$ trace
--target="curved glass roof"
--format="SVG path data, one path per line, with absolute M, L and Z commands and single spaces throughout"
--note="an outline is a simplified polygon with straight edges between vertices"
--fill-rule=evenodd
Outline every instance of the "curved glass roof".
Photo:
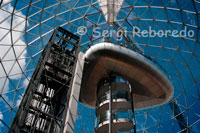
M 176 117 L 180 115 L 184 116 L 186 129 L 183 130 L 191 129 L 193 131 L 200 132 L 200 39 L 200 0 L 116 0 L 118 3 L 116 11 L 109 7 L 109 11 L 113 11 L 116 18 L 109 21 L 115 20 L 114 26 L 109 24 L 107 20 L 106 10 L 98 3 L 102 0 L 0 0 L 0 48 L 0 132 L 8 132 L 26 88 L 34 71 L 42 51 L 51 36 L 54 29 L 59 26 L 64 28 L 81 37 L 81 49 L 84 53 L 90 46 L 102 41 L 102 39 L 108 36 L 111 41 L 118 45 L 124 45 L 134 49 L 130 42 L 134 42 L 141 52 L 155 61 L 167 72 L 175 89 L 173 98 L 171 102 L 160 106 L 143 110 L 139 110 L 135 111 L 136 115 L 136 126 L 138 132 L 182 132 Z M 95 116 L 95 109 L 90 109 L 79 103 L 79 109 L 76 115 L 77 119 L 75 125 L 75 132 L 94 132 Z M 179 114 L 174 113 L 175 107 L 174 102 L 179 107 Z M 125 31 L 127 37 L 120 36 L 119 30 Z M 144 33 L 146 29 L 147 33 Z

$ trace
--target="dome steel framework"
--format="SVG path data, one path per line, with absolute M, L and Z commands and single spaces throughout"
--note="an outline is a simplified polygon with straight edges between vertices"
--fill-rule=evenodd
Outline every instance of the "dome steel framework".
M 0 3 L 0 92 L 0 132 L 8 132 L 14 118 L 19 105 L 27 86 L 34 71 L 42 51 L 49 40 L 55 28 L 59 26 L 81 37 L 80 43 L 82 52 L 86 52 L 88 48 L 104 40 L 103 31 L 108 30 L 108 33 L 124 29 L 127 30 L 127 37 L 122 36 L 122 39 L 117 38 L 117 34 L 111 34 L 110 41 L 118 45 L 123 45 L 130 49 L 137 50 L 163 68 L 169 76 L 174 87 L 174 96 L 169 102 L 159 106 L 135 111 L 137 132 L 175 132 L 188 131 L 200 132 L 200 39 L 200 0 L 133 0 L 115 0 L 122 4 L 115 20 L 116 25 L 110 25 L 106 20 L 105 15 L 101 7 L 103 5 L 98 3 L 102 0 L 1 0 Z M 78 102 L 78 109 L 77 113 L 72 115 L 76 116 L 76 119 L 74 132 L 94 132 L 95 122 L 96 117 L 94 109 L 89 108 Z M 132 34 L 139 31 L 150 29 L 155 31 L 164 30 L 175 30 L 179 31 L 184 30 L 188 33 L 194 32 L 193 36 L 176 36 L 169 34 L 165 36 L 144 37 Z M 140 50 L 136 49 L 129 42 L 134 42 Z M 85 26 L 81 31 L 84 34 L 80 34 L 80 26 Z M 95 31 L 98 31 L 99 37 Z

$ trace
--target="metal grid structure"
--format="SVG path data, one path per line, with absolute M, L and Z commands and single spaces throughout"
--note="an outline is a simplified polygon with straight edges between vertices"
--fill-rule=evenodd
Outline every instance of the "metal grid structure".
M 27 88 L 14 120 L 10 130 L 10 132 L 63 132 L 64 128 L 66 115 L 68 108 L 69 97 L 70 97 L 74 72 L 79 51 L 79 47 L 78 45 L 79 41 L 79 37 L 67 31 L 60 27 L 59 26 L 54 32 L 47 45 L 44 49 L 38 63 L 30 82 Z
M 144 54 L 153 59 L 164 68 L 171 79 L 175 89 L 173 98 L 169 104 L 165 104 L 157 107 L 135 111 L 137 132 L 181 132 L 181 130 L 187 131 L 187 129 L 198 132 L 200 125 L 200 95 L 199 91 L 200 87 L 200 48 L 199 37 L 200 25 L 199 21 L 200 15 L 200 1 L 198 0 L 143 0 L 124 0 L 117 16 L 116 20 L 120 28 L 126 27 L 128 31 L 132 31 L 136 25 L 142 30 L 148 30 L 150 25 L 152 30 L 179 30 L 194 31 L 194 37 L 176 37 L 167 34 L 167 37 L 143 37 L 135 36 L 134 40 L 137 44 L 144 52 Z M 56 27 L 60 26 L 75 34 L 80 26 L 85 26 L 87 33 L 81 36 L 81 51 L 85 51 L 91 46 L 103 40 L 103 35 L 97 37 L 93 31 L 97 27 L 99 32 L 106 30 L 117 30 L 118 27 L 111 26 L 107 23 L 97 0 L 5 0 L 1 0 L 0 5 L 0 70 L 0 113 L 0 132 L 8 132 L 18 108 L 20 102 L 38 62 L 42 51 L 47 43 Z M 75 125 L 75 132 L 94 132 L 95 114 L 94 109 L 90 109 L 79 103 L 79 109 L 76 115 L 77 119 Z M 111 39 L 114 43 L 132 48 L 124 38 L 120 41 L 116 41 L 115 36 Z M 183 114 L 185 121 L 184 127 L 182 130 L 179 125 L 180 121 L 175 119 Z M 179 109 L 178 113 L 174 113 L 176 109 L 176 104 Z M 133 38 L 132 32 L 126 33 Z

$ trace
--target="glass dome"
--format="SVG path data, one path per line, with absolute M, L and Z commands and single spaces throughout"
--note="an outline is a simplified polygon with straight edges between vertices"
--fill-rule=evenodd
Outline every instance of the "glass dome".
M 0 5 L 0 99 L 0 132 L 8 132 L 14 118 L 19 105 L 24 93 L 33 73 L 43 49 L 49 40 L 55 28 L 60 26 L 73 33 L 81 37 L 81 51 L 84 52 L 93 45 L 108 37 L 114 43 L 118 45 L 122 45 L 135 50 L 156 62 L 165 70 L 171 81 L 174 87 L 174 95 L 172 100 L 165 104 L 156 107 L 135 111 L 136 123 L 137 132 L 178 132 L 190 130 L 196 132 L 200 132 L 200 38 L 200 0 L 117 0 L 112 2 L 116 4 L 116 11 L 111 7 L 108 9 L 113 11 L 113 16 L 108 20 L 107 10 L 101 0 L 1 0 Z M 74 132 L 95 132 L 95 110 L 84 106 L 83 104 L 79 103 L 76 116 L 75 128 Z M 131 46 L 130 42 L 134 42 L 138 49 Z M 121 32 L 126 33 L 126 37 L 122 36 Z M 181 129 L 180 123 L 185 126 Z M 179 117 L 183 117 L 183 119 L 176 119 Z M 113 20 L 115 24 L 110 24 Z

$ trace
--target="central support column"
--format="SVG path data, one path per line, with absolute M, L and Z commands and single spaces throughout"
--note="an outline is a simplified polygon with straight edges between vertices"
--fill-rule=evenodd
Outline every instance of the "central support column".
M 131 90 L 129 84 L 126 82 L 120 82 L 119 79 L 114 76 L 109 76 L 111 77 L 104 78 L 99 81 L 97 89 L 97 96 L 96 111 L 97 119 L 96 132 L 99 133 L 103 133 L 101 132 L 108 133 L 114 133 L 118 131 L 129 131 L 133 129 L 134 127 L 133 117 L 132 104 Z
M 112 133 L 112 92 L 111 83 L 109 86 L 109 133 Z

